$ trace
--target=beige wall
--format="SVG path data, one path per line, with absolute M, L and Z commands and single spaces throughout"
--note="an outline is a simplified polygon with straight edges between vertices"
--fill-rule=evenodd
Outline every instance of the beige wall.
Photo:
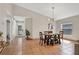
M 0 31 L 4 32 L 3 33 L 4 40 L 6 40 L 6 21 L 7 19 L 10 20 L 10 17 L 8 17 L 9 14 L 12 15 L 12 6 L 9 4 L 0 4 Z
M 1 30 L 4 34 L 3 35 L 6 40 L 6 21 L 7 19 L 11 21 L 11 18 L 8 16 L 22 16 L 27 18 L 27 17 L 32 19 L 32 26 L 31 24 L 32 28 L 32 30 L 31 28 L 33 38 L 38 38 L 39 36 L 39 32 L 42 31 L 42 32 L 49 29 L 47 29 L 48 23 L 48 19 L 49 17 L 41 15 L 40 14 L 29 10 L 15 5 L 13 4 L 0 4 L 0 32 Z
M 67 38 L 73 40 L 79 40 L 79 15 L 75 16 L 74 16 L 66 18 L 56 21 L 56 30 L 57 32 L 61 30 L 61 24 L 68 23 L 72 23 L 72 35 L 64 35 L 64 38 Z
M 39 32 L 42 31 L 49 30 L 47 29 L 48 25 L 48 19 L 49 17 L 41 15 L 37 13 L 24 8 L 11 4 L 0 4 L 0 32 L 1 30 L 4 34 L 3 35 L 5 39 L 6 37 L 6 20 L 9 19 L 10 21 L 10 17 L 8 17 L 8 15 L 13 16 L 11 15 L 18 16 L 22 16 L 27 18 L 27 17 L 32 19 L 32 35 L 34 38 L 38 38 L 39 36 Z M 64 23 L 66 23 L 71 22 L 73 26 L 73 30 L 72 35 L 64 35 L 64 37 L 69 38 L 75 40 L 79 40 L 79 35 L 78 37 L 79 33 L 79 15 L 75 16 L 66 18 L 56 21 L 56 32 L 60 31 L 61 29 L 60 25 Z
M 28 31 L 29 30 L 31 37 L 32 35 L 32 18 L 26 18 L 25 21 L 25 27 Z
M 14 5 L 13 6 L 13 15 L 18 16 L 22 16 L 27 17 L 32 19 L 32 34 L 33 38 L 38 38 L 39 36 L 39 32 L 42 31 L 49 30 L 47 29 L 48 23 L 48 19 L 49 17 L 41 15 L 37 13 L 24 8 Z

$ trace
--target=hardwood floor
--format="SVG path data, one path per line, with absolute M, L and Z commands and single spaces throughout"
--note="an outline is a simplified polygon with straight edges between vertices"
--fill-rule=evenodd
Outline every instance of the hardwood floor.
M 20 38 L 19 38 L 12 40 L 10 43 L 10 45 L 6 46 L 3 50 L 1 54 L 2 55 L 18 55 L 22 54 L 22 39 Z
M 63 41 L 61 45 L 57 44 L 53 46 L 45 46 L 47 47 L 39 45 L 39 40 L 26 40 L 21 38 L 17 38 L 15 39 L 12 41 L 11 41 L 10 45 L 4 48 L 1 54 L 2 55 L 73 55 L 74 53 L 74 45 L 72 41 L 64 40 Z

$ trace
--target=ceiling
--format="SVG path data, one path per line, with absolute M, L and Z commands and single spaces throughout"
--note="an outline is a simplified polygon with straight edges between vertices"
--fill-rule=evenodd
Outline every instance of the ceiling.
M 65 18 L 65 17 L 70 17 L 70 16 L 79 15 L 79 3 L 17 3 L 16 5 L 26 8 L 25 8 L 49 17 L 53 18 L 54 17 L 57 21 L 58 19 Z M 51 8 L 54 7 L 54 9 Z M 53 15 L 53 14 L 55 14 Z M 54 10 L 54 11 L 53 10 Z M 54 13 L 53 13 L 54 12 Z

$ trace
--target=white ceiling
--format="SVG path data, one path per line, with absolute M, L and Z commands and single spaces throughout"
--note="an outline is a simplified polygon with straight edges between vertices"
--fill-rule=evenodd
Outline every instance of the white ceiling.
M 79 3 L 58 3 L 60 4 L 55 4 L 55 18 L 58 19 L 59 19 L 72 16 L 77 15 L 79 15 Z
M 56 20 L 59 19 L 66 17 L 77 15 L 79 15 L 79 3 L 19 3 L 15 5 L 18 5 L 22 7 L 26 8 L 35 12 L 39 13 L 43 15 L 48 16 L 52 18 L 53 18 L 53 15 L 52 6 L 56 7 L 54 9 L 54 17 Z
M 34 11 L 43 15 L 52 17 L 52 12 L 51 14 L 52 10 L 51 7 L 54 5 L 50 3 L 24 3 L 26 4 L 18 3 L 20 4 L 16 4 L 20 6 L 28 9 Z

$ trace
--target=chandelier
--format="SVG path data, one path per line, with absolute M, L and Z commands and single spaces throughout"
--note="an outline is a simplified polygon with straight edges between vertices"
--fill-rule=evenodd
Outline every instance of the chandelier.
M 47 20 L 49 21 L 48 26 L 48 30 L 53 30 L 54 24 L 54 7 L 51 7 L 52 11 L 51 13 L 52 17 L 49 19 Z

